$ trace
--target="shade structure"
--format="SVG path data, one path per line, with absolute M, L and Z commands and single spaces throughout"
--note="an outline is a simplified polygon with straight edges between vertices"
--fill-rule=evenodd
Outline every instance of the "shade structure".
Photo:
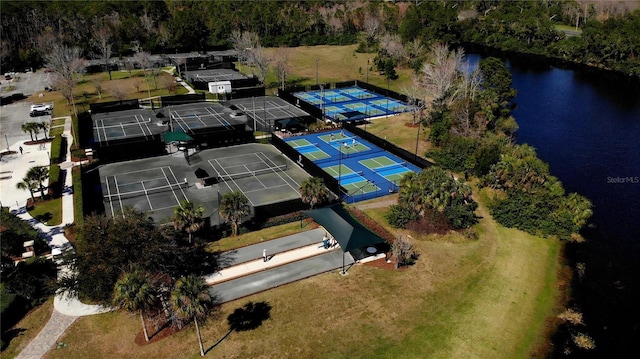
M 303 212 L 310 216 L 316 222 L 324 227 L 328 232 L 332 234 L 337 241 L 344 252 L 349 251 L 356 260 L 362 259 L 368 255 L 366 251 L 366 247 L 375 247 L 384 244 L 386 245 L 386 241 L 365 227 L 352 217 L 339 203 L 331 206 L 307 211 Z
M 164 138 L 166 143 L 177 142 L 186 142 L 191 141 L 194 139 L 193 138 L 182 131 L 174 131 L 172 132 L 168 132 L 164 134 Z

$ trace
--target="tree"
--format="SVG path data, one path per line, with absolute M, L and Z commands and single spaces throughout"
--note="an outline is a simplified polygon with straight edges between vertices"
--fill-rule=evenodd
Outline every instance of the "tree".
M 187 232 L 189 243 L 192 243 L 192 234 L 203 228 L 205 223 L 203 217 L 205 210 L 203 206 L 196 206 L 195 203 L 187 200 L 180 203 L 179 207 L 174 208 L 173 224 L 176 230 Z
M 39 187 L 41 194 L 41 198 L 43 202 L 45 198 L 44 187 L 43 183 L 48 179 L 49 175 L 49 168 L 42 166 L 36 166 L 29 169 L 26 174 L 26 178 L 36 183 Z
M 472 190 L 468 185 L 459 182 L 451 175 L 439 167 L 434 166 L 426 169 L 417 174 L 406 175 L 401 182 L 399 194 L 398 205 L 406 207 L 416 212 L 419 216 L 423 217 L 431 210 L 436 211 L 444 215 L 454 229 L 467 228 L 478 222 L 474 212 L 478 205 L 471 197 Z M 398 216 L 395 214 L 388 214 L 388 216 Z M 395 212 L 401 212 L 396 207 Z
M 504 117 L 508 117 L 513 106 L 512 101 L 518 92 L 512 88 L 512 76 L 505 64 L 502 60 L 494 57 L 489 57 L 479 61 L 479 68 L 483 77 L 482 85 L 486 90 L 490 92 L 490 96 L 495 102 L 493 105 L 495 116 Z
M 96 80 L 92 81 L 92 85 L 93 85 L 99 97 L 99 99 L 102 99 L 102 92 L 104 91 L 103 82 L 99 79 L 94 79 Z
M 277 51 L 275 62 L 277 80 L 281 82 L 281 89 L 283 90 L 285 89 L 286 79 L 289 70 L 288 67 L 288 49 L 285 47 L 280 47 L 278 53 Z
M 16 188 L 22 190 L 29 190 L 31 197 L 32 201 L 35 205 L 34 189 L 35 191 L 37 187 L 37 182 L 36 182 L 31 179 L 27 177 L 24 177 L 21 182 L 16 183 Z
M 139 50 L 134 54 L 133 58 L 134 62 L 139 64 L 143 71 L 144 77 L 145 77 L 145 81 L 148 82 L 147 75 L 147 69 L 151 68 L 153 64 L 152 62 L 150 53 Z M 150 102 L 151 100 L 150 89 L 150 85 L 147 83 L 147 88 Z M 140 84 L 139 83 L 135 89 L 139 92 L 140 90 Z
M 21 126 L 21 130 L 25 133 L 29 133 L 31 137 L 31 141 L 34 141 L 33 133 L 34 131 L 34 125 L 37 123 L 31 122 L 26 122 Z
M 416 257 L 416 252 L 414 247 L 412 243 L 402 235 L 397 238 L 393 242 L 391 247 L 392 253 L 395 259 L 395 268 L 398 269 L 401 264 L 405 264 Z
M 125 99 L 127 95 L 127 91 L 120 84 L 116 83 L 117 84 L 113 84 L 109 87 L 109 91 L 114 98 L 121 102 Z
M 123 308 L 131 312 L 139 312 L 144 334 L 146 341 L 150 341 L 144 318 L 144 311 L 149 309 L 156 303 L 157 297 L 156 290 L 150 281 L 149 274 L 143 272 L 137 269 L 126 273 L 115 283 L 114 290 L 113 303 L 120 308 Z
M 441 103 L 448 106 L 456 98 L 455 89 L 456 82 L 460 75 L 460 68 L 463 62 L 464 55 L 464 51 L 461 49 L 450 51 L 447 44 L 437 43 L 432 46 L 427 60 L 423 65 L 420 71 L 419 81 L 421 85 L 425 90 L 430 101 Z
M 61 91 L 67 102 L 72 104 L 75 112 L 75 104 L 73 96 L 73 89 L 75 86 L 77 75 L 83 72 L 86 67 L 86 61 L 81 57 L 82 51 L 79 47 L 69 47 L 65 45 L 54 45 L 49 53 L 45 55 L 46 67 L 53 71 L 57 78 L 56 85 Z
M 112 80 L 111 65 L 112 48 L 113 44 L 110 40 L 111 40 L 111 34 L 107 26 L 102 26 L 97 29 L 94 34 L 94 42 L 97 49 L 97 54 L 102 63 L 102 65 L 107 71 L 109 76 L 109 80 Z
M 247 199 L 242 192 L 238 191 L 223 194 L 223 196 L 219 205 L 219 214 L 226 221 L 230 221 L 232 225 L 232 232 L 235 237 L 238 233 L 239 225 L 243 218 L 250 213 L 250 208 Z
M 324 184 L 324 179 L 317 177 L 310 177 L 302 182 L 300 189 L 302 202 L 310 204 L 310 209 L 314 208 L 316 204 L 325 202 L 328 198 L 328 192 Z
M 193 320 L 196 328 L 201 357 L 205 355 L 204 348 L 198 322 L 198 319 L 204 319 L 209 313 L 213 305 L 213 301 L 206 283 L 202 277 L 192 275 L 187 277 L 181 278 L 176 282 L 174 289 L 171 294 L 171 304 L 173 308 L 180 317 Z

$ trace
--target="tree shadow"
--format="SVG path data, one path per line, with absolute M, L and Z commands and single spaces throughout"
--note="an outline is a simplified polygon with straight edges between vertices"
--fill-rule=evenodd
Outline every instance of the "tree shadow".
M 40 222 L 42 223 L 46 223 L 53 218 L 52 214 L 49 212 L 47 212 L 36 216 L 35 219 Z
M 264 321 L 270 318 L 270 314 L 271 306 L 265 301 L 255 303 L 249 302 L 242 307 L 236 309 L 226 318 L 230 328 L 228 332 L 213 345 L 204 352 L 207 353 L 213 349 L 225 339 L 234 331 L 240 332 L 243 331 L 247 331 L 256 329 L 261 326 Z
M 2 338 L 3 336 L 1 350 L 5 350 L 9 345 L 12 340 L 20 335 L 21 333 L 26 331 L 26 329 L 22 328 L 12 328 L 2 333 Z

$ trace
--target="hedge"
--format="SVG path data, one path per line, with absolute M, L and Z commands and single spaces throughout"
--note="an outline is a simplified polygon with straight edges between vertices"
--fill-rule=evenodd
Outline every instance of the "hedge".
M 66 156 L 66 138 L 61 135 L 57 135 L 53 140 L 51 144 L 51 159 L 52 163 L 57 164 L 63 162 Z
M 49 167 L 49 183 L 48 187 L 49 193 L 52 197 L 58 197 L 61 195 L 63 186 L 62 187 L 63 182 L 63 178 L 61 178 L 62 173 L 59 165 L 54 164 Z

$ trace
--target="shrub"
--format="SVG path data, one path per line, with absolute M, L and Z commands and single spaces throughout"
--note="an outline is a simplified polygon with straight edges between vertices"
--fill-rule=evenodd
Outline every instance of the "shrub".
M 83 206 L 83 192 L 82 187 L 81 168 L 76 166 L 72 168 L 72 173 L 73 179 L 72 179 L 74 194 L 73 198 L 74 202 L 74 222 L 78 225 L 82 225 L 84 217 Z
M 51 162 L 55 164 L 59 164 L 59 163 L 63 162 L 66 156 L 66 149 L 67 145 L 66 138 L 61 135 L 57 135 L 53 140 L 51 146 Z
M 50 153 L 52 163 L 60 163 L 60 153 L 62 145 L 62 137 L 61 135 L 57 135 L 53 140 L 51 144 L 51 155 Z
M 63 178 L 61 178 L 61 171 L 59 165 L 51 165 L 49 171 L 49 186 L 48 184 L 49 195 L 53 197 L 59 197 L 62 192 L 62 188 Z
M 385 215 L 385 217 L 391 226 L 395 228 L 406 228 L 406 226 L 409 222 L 417 220 L 419 216 L 416 211 L 406 206 L 398 205 L 391 205 L 388 212 Z

